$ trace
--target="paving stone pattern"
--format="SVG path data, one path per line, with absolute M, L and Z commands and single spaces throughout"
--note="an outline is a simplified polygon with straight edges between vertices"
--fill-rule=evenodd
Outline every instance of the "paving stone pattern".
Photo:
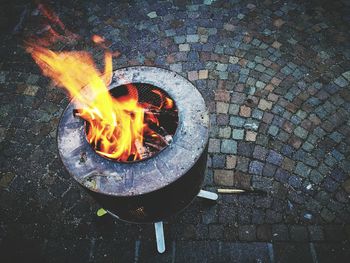
M 0 68 L 0 152 L 1 156 L 0 193 L 0 252 L 3 262 L 23 262 L 23 257 L 32 262 L 348 262 L 350 255 L 350 207 L 349 203 L 350 187 L 350 6 L 348 1 L 215 1 L 211 0 L 135 1 L 53 1 L 51 6 L 70 30 L 80 35 L 80 39 L 65 45 L 57 45 L 58 49 L 83 49 L 92 51 L 101 66 L 103 50 L 91 44 L 89 40 L 93 34 L 103 35 L 107 46 L 114 51 L 114 69 L 134 65 L 150 65 L 170 69 L 189 79 L 201 92 L 208 105 L 211 123 L 208 166 L 204 188 L 213 191 L 219 188 L 237 188 L 249 190 L 246 194 L 220 196 L 217 204 L 209 204 L 200 200 L 194 201 L 189 208 L 165 222 L 167 253 L 159 256 L 155 250 L 155 240 L 152 225 L 134 225 L 116 221 L 107 216 L 98 219 L 95 213 L 99 206 L 81 190 L 64 169 L 58 157 L 56 131 L 60 115 L 68 103 L 65 93 L 42 75 L 33 61 L 23 48 L 23 40 L 30 34 L 42 32 L 42 19 L 37 9 L 24 1 L 0 9 L 9 11 L 1 13 Z

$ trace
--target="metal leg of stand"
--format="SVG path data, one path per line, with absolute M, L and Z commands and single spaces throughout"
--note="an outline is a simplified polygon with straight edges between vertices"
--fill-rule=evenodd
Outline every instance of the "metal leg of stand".
M 157 247 L 157 251 L 160 253 L 164 253 L 165 251 L 165 242 L 164 235 L 163 222 L 161 221 L 154 223 L 156 238 Z M 200 191 L 197 196 L 202 198 L 212 200 L 214 201 L 218 199 L 218 195 L 215 193 L 203 190 L 200 190 Z M 107 210 L 105 210 L 107 213 L 116 218 L 119 219 L 119 217 L 113 213 Z
M 215 193 L 203 190 L 200 190 L 200 191 L 197 196 L 202 198 L 211 200 L 216 201 L 218 199 L 218 195 Z
M 108 210 L 106 210 L 107 213 L 113 217 L 117 219 L 119 219 L 119 217 L 113 213 Z
M 165 252 L 165 241 L 164 237 L 163 222 L 162 221 L 154 223 L 156 237 L 157 249 L 159 253 L 161 253 Z

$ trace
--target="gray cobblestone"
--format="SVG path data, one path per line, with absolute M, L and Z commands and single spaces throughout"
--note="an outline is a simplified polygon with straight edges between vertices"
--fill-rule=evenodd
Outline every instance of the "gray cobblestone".
M 278 224 L 276 225 L 272 225 L 272 239 L 278 241 L 284 241 L 289 240 L 289 233 L 288 229 L 286 225 Z
M 172 70 L 190 80 L 199 90 L 207 103 L 210 114 L 210 138 L 208 148 L 208 167 L 204 182 L 205 189 L 236 188 L 251 190 L 239 195 L 221 195 L 217 203 L 211 206 L 197 200 L 175 220 L 170 219 L 165 228 L 170 252 L 161 259 L 148 251 L 155 250 L 145 241 L 154 238 L 154 233 L 145 226 L 131 226 L 108 217 L 94 218 L 92 212 L 97 205 L 73 185 L 68 174 L 62 170 L 57 154 L 56 130 L 60 114 L 68 103 L 62 91 L 55 88 L 48 78 L 44 77 L 22 47 L 26 35 L 47 35 L 50 31 L 41 32 L 42 14 L 32 5 L 23 6 L 20 2 L 6 4 L 1 48 L 0 79 L 2 102 L 0 108 L 0 135 L 2 162 L 0 177 L 1 239 L 5 255 L 10 254 L 15 263 L 27 248 L 26 243 L 32 244 L 29 248 L 35 254 L 43 256 L 42 261 L 64 262 L 112 261 L 116 258 L 123 262 L 135 261 L 135 247 L 140 246 L 140 258 L 148 258 L 151 262 L 189 260 L 186 256 L 190 255 L 193 262 L 212 261 L 217 260 L 247 262 L 262 259 L 251 252 L 251 260 L 226 259 L 228 251 L 237 251 L 232 242 L 243 241 L 237 247 L 258 247 L 267 243 L 244 243 L 256 241 L 269 242 L 271 238 L 276 262 L 295 261 L 312 261 L 309 242 L 313 243 L 319 261 L 331 261 L 324 253 L 331 254 L 333 262 L 342 262 L 337 255 L 346 256 L 346 250 L 333 249 L 328 242 L 345 245 L 350 215 L 349 201 L 350 185 L 349 172 L 350 92 L 349 49 L 345 40 L 349 30 L 347 6 L 344 1 L 332 1 L 332 8 L 325 7 L 323 2 L 260 1 L 252 3 L 241 1 L 206 1 L 190 3 L 183 1 L 104 1 L 66 1 L 52 6 L 68 29 L 82 35 L 71 43 L 58 43 L 56 50 L 92 50 L 99 69 L 103 68 L 102 53 L 109 47 L 113 53 L 113 65 L 115 69 L 135 65 L 154 66 Z M 100 35 L 106 40 L 101 46 L 88 43 L 92 34 Z M 206 257 L 203 251 L 219 251 L 219 242 L 221 251 Z M 44 220 L 53 226 L 48 233 Z M 300 251 L 305 252 L 305 258 L 298 260 Z M 23 10 L 25 20 L 19 17 Z M 26 261 L 39 261 L 28 257 Z M 117 236 L 107 235 L 117 232 Z
M 233 129 L 232 134 L 232 138 L 238 140 L 242 140 L 244 136 L 244 130 L 242 129 Z
M 235 154 L 237 153 L 237 142 L 233 140 L 224 139 L 223 141 L 222 139 L 221 147 L 221 151 L 222 153 Z
M 308 233 L 306 227 L 302 226 L 291 226 L 290 229 L 290 235 L 292 240 L 297 241 L 304 241 L 308 239 Z
M 303 177 L 308 177 L 309 173 L 311 172 L 311 168 L 307 166 L 303 163 L 302 162 L 298 162 L 296 166 L 295 173 Z
M 252 225 L 244 225 L 239 228 L 239 236 L 240 240 L 245 241 L 251 241 L 256 239 L 256 227 Z

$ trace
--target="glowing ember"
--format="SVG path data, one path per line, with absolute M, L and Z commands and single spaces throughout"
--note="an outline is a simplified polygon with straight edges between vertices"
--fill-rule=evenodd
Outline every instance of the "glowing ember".
M 27 41 L 27 50 L 42 70 L 43 74 L 51 78 L 61 87 L 65 88 L 78 104 L 79 109 L 74 114 L 84 119 L 87 123 L 87 140 L 100 155 L 123 162 L 139 160 L 147 157 L 147 151 L 161 148 L 168 144 L 169 138 L 158 131 L 163 131 L 159 118 L 162 112 L 167 111 L 176 112 L 174 102 L 157 88 L 149 91 L 158 98 L 153 101 L 140 101 L 137 88 L 132 83 L 125 86 L 126 92 L 119 96 L 113 97 L 107 90 L 112 78 L 112 54 L 109 50 L 105 52 L 105 65 L 104 72 L 100 72 L 96 67 L 91 55 L 82 51 L 69 51 L 59 52 L 53 51 L 46 47 L 52 39 L 46 41 Z M 59 18 L 46 10 L 41 5 L 40 10 L 49 17 L 51 22 L 55 20 L 60 28 L 66 30 Z M 98 44 L 104 44 L 104 38 L 94 34 L 93 41 Z M 58 34 L 50 27 L 48 33 L 59 39 Z

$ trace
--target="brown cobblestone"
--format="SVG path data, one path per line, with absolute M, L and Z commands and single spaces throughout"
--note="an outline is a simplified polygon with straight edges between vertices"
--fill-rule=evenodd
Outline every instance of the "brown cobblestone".
M 230 92 L 226 90 L 225 90 L 220 89 L 215 92 L 215 100 L 218 101 L 225 102 L 229 102 L 230 100 Z
M 234 175 L 232 170 L 214 170 L 214 183 L 218 185 L 227 186 L 233 186 L 234 180 Z
M 237 160 L 236 156 L 232 155 L 227 155 L 226 158 L 226 167 L 227 169 L 231 169 L 235 168 Z
M 251 113 L 251 108 L 247 107 L 244 105 L 240 107 L 240 116 L 246 117 L 250 117 Z

